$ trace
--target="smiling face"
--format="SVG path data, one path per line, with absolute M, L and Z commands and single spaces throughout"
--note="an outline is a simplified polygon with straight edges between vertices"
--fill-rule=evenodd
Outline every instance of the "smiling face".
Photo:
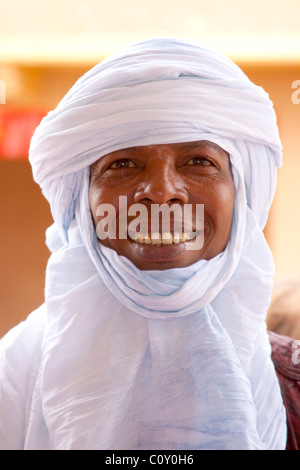
M 134 240 L 127 234 L 125 239 L 102 238 L 102 244 L 115 250 L 118 254 L 127 257 L 141 270 L 168 269 L 188 266 L 201 259 L 209 260 L 224 250 L 230 237 L 233 213 L 235 192 L 228 153 L 217 145 L 207 141 L 134 147 L 113 152 L 99 159 L 90 167 L 90 185 L 89 198 L 92 215 L 96 228 L 101 218 L 97 209 L 104 204 L 110 204 L 115 208 L 117 229 L 120 223 L 119 196 L 127 196 L 127 209 L 134 204 L 139 204 L 146 208 L 149 215 L 154 204 L 158 205 L 165 204 L 171 205 L 178 204 L 183 207 L 189 203 L 193 208 L 192 230 L 195 230 L 196 204 L 204 204 L 204 243 L 200 249 L 189 249 L 191 240 L 175 240 L 176 236 L 172 222 L 169 235 L 170 241 L 156 241 L 155 237 L 166 237 L 161 232 L 152 237 L 148 235 Z M 131 218 L 127 217 L 130 225 Z

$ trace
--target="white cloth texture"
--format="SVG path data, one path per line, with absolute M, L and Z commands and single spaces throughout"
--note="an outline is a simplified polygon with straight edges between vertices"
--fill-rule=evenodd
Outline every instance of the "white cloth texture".
M 186 41 L 165 38 L 149 40 L 132 46 L 105 60 L 81 77 L 56 108 L 45 117 L 33 136 L 29 155 L 34 175 L 51 207 L 55 223 L 47 231 L 47 243 L 52 252 L 46 271 L 45 303 L 24 322 L 7 334 L 0 342 L 0 448 L 45 449 L 162 449 L 166 450 L 189 449 L 284 449 L 286 442 L 286 419 L 278 382 L 271 359 L 265 321 L 272 288 L 274 265 L 263 231 L 276 186 L 276 171 L 281 162 L 281 147 L 273 106 L 264 90 L 254 85 L 235 64 L 217 53 Z M 128 260 L 98 242 L 89 207 L 89 165 L 113 150 L 141 145 L 184 142 L 210 139 L 229 152 L 235 184 L 235 205 L 232 230 L 228 245 L 224 251 L 209 261 L 201 260 L 189 267 L 162 271 L 141 271 Z

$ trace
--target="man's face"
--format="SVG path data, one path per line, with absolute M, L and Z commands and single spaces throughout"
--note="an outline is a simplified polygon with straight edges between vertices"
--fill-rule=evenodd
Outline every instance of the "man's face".
M 108 203 L 115 209 L 116 219 L 116 238 L 109 237 L 101 240 L 102 244 L 115 250 L 118 254 L 126 257 L 142 270 L 161 270 L 188 266 L 201 259 L 209 260 L 224 250 L 230 237 L 233 213 L 235 192 L 228 153 L 217 145 L 209 141 L 155 145 L 135 147 L 116 151 L 106 155 L 91 165 L 89 198 L 92 215 L 96 228 L 103 217 L 98 208 Z M 183 208 L 189 205 L 193 208 L 190 230 L 197 231 L 196 205 L 204 205 L 204 245 L 198 249 L 190 249 L 194 240 L 185 240 L 186 236 L 178 238 L 174 228 L 176 220 L 171 220 L 170 229 L 167 235 L 162 233 L 163 229 L 160 220 L 157 232 L 151 239 L 151 207 L 164 204 L 170 206 L 176 204 Z M 132 215 L 126 219 L 126 238 L 119 237 L 119 226 L 125 221 L 120 209 L 119 196 L 126 196 L 127 210 L 134 204 L 142 205 L 149 217 L 149 230 L 135 240 L 127 233 L 133 218 Z

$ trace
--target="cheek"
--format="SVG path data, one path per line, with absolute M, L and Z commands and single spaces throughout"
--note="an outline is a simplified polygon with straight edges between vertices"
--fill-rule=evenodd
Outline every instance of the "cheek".
M 233 183 L 231 184 L 223 184 L 215 185 L 206 196 L 204 204 L 204 208 L 206 215 L 210 220 L 216 230 L 218 230 L 218 235 L 222 236 L 223 235 L 226 237 L 231 227 L 232 220 L 233 216 L 235 196 L 235 191 Z
M 216 202 L 215 207 L 217 219 L 222 230 L 224 230 L 224 237 L 229 236 L 231 229 L 232 222 L 234 209 L 235 197 L 235 189 L 233 183 L 231 185 L 227 185 L 220 188 L 217 194 Z
M 90 207 L 94 221 L 96 221 L 96 211 L 100 201 L 99 190 L 98 192 L 97 188 L 90 187 L 89 192 L 89 201 Z
M 223 205 L 225 214 L 226 212 L 226 217 L 231 220 L 232 220 L 234 207 L 235 199 L 235 189 L 232 183 L 232 186 L 231 186 L 224 191 L 224 198 Z
M 119 211 L 119 193 L 115 185 L 112 187 L 108 187 L 104 185 L 91 185 L 89 191 L 89 203 L 95 225 L 99 222 L 101 216 L 97 215 L 97 211 L 100 205 L 104 204 L 111 206 L 112 212 L 118 215 Z
M 108 204 L 114 205 L 114 196 L 115 190 L 114 192 L 108 191 L 104 188 L 99 186 L 90 186 L 89 195 L 89 202 L 94 221 L 96 222 L 99 217 L 95 216 L 98 208 L 101 204 L 105 204 L 110 203 Z

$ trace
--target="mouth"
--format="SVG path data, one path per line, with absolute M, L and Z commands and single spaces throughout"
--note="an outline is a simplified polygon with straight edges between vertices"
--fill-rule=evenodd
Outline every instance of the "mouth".
M 182 233 L 176 232 L 173 234 L 170 232 L 159 233 L 161 232 L 146 233 L 144 234 L 140 232 L 138 233 L 128 233 L 129 237 L 135 242 L 139 244 L 155 246 L 170 245 L 176 245 L 187 242 L 193 240 L 197 236 L 197 232 L 184 232 Z

